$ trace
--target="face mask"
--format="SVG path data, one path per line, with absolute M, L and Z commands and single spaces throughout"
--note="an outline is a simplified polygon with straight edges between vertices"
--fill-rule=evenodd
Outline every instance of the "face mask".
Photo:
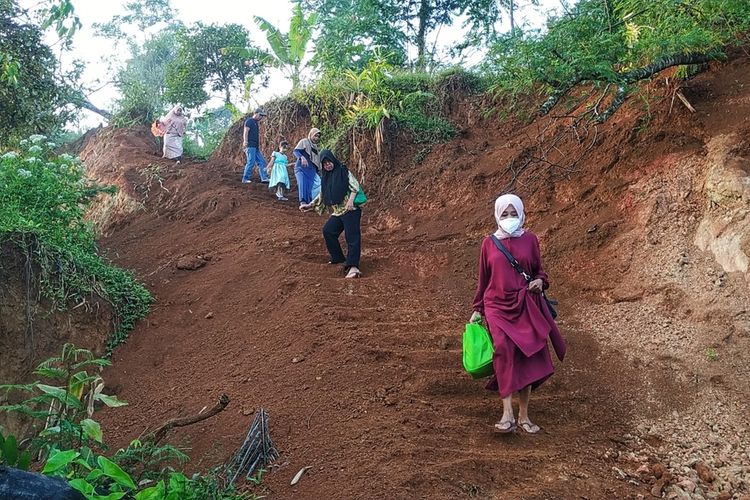
M 516 232 L 520 227 L 521 223 L 520 218 L 516 217 L 513 217 L 504 219 L 499 222 L 500 228 L 506 233 L 510 235 Z

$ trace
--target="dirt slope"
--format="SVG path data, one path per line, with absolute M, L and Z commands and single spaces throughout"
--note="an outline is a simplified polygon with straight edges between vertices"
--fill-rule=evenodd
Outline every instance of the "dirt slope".
M 500 415 L 500 400 L 460 371 L 460 334 L 471 309 L 478 243 L 493 227 L 491 203 L 510 178 L 505 168 L 512 160 L 535 154 L 537 138 L 569 126 L 564 120 L 521 122 L 480 121 L 472 103 L 464 103 L 465 132 L 457 140 L 433 148 L 422 165 L 411 165 L 419 146 L 393 145 L 389 163 L 368 162 L 371 203 L 364 212 L 363 280 L 349 281 L 328 264 L 319 231 L 324 219 L 274 201 L 264 185 L 240 185 L 238 166 L 220 156 L 208 163 L 174 166 L 137 147 L 112 156 L 112 170 L 142 208 L 128 215 L 108 219 L 111 234 L 101 244 L 117 262 L 136 269 L 158 299 L 152 313 L 114 354 L 114 367 L 105 374 L 113 389 L 131 405 L 103 415 L 108 440 L 121 445 L 168 417 L 194 413 L 227 392 L 232 400 L 226 412 L 200 426 L 173 433 L 173 441 L 189 447 L 195 469 L 206 469 L 229 458 L 242 441 L 255 408 L 267 408 L 281 457 L 262 487 L 273 498 L 632 498 L 648 494 L 657 482 L 649 467 L 660 461 L 674 476 L 667 491 L 676 496 L 695 486 L 695 496 L 748 493 L 747 365 L 750 323 L 747 272 L 741 260 L 750 250 L 743 228 L 748 222 L 743 180 L 748 175 L 750 74 L 747 58 L 697 77 L 684 92 L 699 111 L 694 116 L 666 99 L 653 105 L 650 118 L 634 103 L 580 146 L 572 134 L 547 156 L 554 163 L 586 154 L 571 171 L 528 169 L 519 174 L 517 189 L 529 205 L 528 226 L 541 237 L 555 295 L 562 300 L 560 327 L 570 342 L 569 358 L 533 398 L 533 417 L 547 432 L 540 436 L 493 437 L 490 426 Z M 713 483 L 698 479 L 696 462 L 704 461 L 717 477 Z M 313 466 L 296 487 L 289 487 L 290 478 L 303 466 Z M 106 140 L 127 143 L 122 130 Z M 737 268 L 727 270 L 727 255 Z

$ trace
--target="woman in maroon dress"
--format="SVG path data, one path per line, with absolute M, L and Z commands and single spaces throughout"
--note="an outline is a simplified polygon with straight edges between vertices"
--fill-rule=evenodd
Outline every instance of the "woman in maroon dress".
M 492 337 L 495 351 L 493 361 L 495 374 L 486 388 L 499 391 L 503 402 L 503 414 L 494 431 L 503 433 L 515 431 L 517 427 L 512 405 L 512 395 L 518 392 L 519 400 L 518 426 L 527 433 L 536 434 L 541 429 L 529 419 L 528 408 L 531 389 L 537 387 L 553 374 L 554 369 L 547 343 L 549 337 L 559 360 L 563 359 L 567 348 L 541 292 L 549 286 L 547 275 L 543 269 L 538 239 L 534 234 L 523 229 L 524 207 L 520 197 L 508 194 L 497 198 L 494 213 L 499 228 L 493 235 L 484 239 L 481 247 L 479 267 L 479 280 L 473 306 L 472 322 L 484 319 Z M 506 257 L 497 247 L 492 236 L 510 252 L 530 278 L 528 282 L 525 277 L 515 270 Z

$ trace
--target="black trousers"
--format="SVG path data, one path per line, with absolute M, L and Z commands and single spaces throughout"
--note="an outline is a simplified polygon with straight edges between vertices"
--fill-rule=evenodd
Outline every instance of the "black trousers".
M 331 216 L 325 224 L 322 230 L 326 245 L 330 255 L 332 263 L 344 263 L 348 267 L 359 267 L 361 250 L 361 210 L 357 209 L 338 216 Z M 344 232 L 348 248 L 346 258 L 344 255 L 339 240 L 339 236 Z

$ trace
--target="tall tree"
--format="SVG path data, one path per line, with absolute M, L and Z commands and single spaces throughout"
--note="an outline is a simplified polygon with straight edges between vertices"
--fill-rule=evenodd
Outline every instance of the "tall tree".
M 70 102 L 68 88 L 56 77 L 59 70 L 58 61 L 50 49 L 43 41 L 44 30 L 39 26 L 24 20 L 23 12 L 12 1 L 0 1 L 0 143 L 6 144 L 31 133 L 48 132 L 62 125 L 71 115 L 62 108 Z
M 131 56 L 116 73 L 115 85 L 120 92 L 120 97 L 116 102 L 117 113 L 139 121 L 150 122 L 165 109 L 165 96 L 167 85 L 167 73 L 170 62 L 176 57 L 177 49 L 174 43 L 175 32 L 179 29 L 175 24 L 147 38 L 142 46 L 131 44 Z
M 177 51 L 174 59 L 167 68 L 165 97 L 169 101 L 191 107 L 200 106 L 210 98 L 206 88 L 214 92 L 222 92 L 225 104 L 231 104 L 232 92 L 243 84 L 248 77 L 261 74 L 264 68 L 263 61 L 259 58 L 248 58 L 234 50 L 224 50 L 229 47 L 246 47 L 256 49 L 250 42 L 248 32 L 243 26 L 236 24 L 220 25 L 198 23 L 194 26 L 179 30 L 176 37 Z
M 171 24 L 175 22 L 175 11 L 172 7 L 169 0 L 132 0 L 124 4 L 124 13 L 113 16 L 111 20 L 105 23 L 93 23 L 98 35 L 112 40 L 116 43 L 123 40 L 132 41 L 132 36 L 126 31 L 128 27 L 136 27 L 139 33 L 145 33 L 147 29 L 162 23 Z
M 316 10 L 320 15 L 315 43 L 315 54 L 311 63 L 325 71 L 334 72 L 349 68 L 360 72 L 378 54 L 394 67 L 406 64 L 408 39 L 402 24 L 401 13 L 401 1 L 395 0 L 307 0 L 307 8 Z
M 485 35 L 493 33 L 496 22 L 509 0 L 308 0 L 307 5 L 321 13 L 320 31 L 316 39 L 316 62 L 325 67 L 360 69 L 367 64 L 376 51 L 386 56 L 392 65 L 405 64 L 410 47 L 416 48 L 417 57 L 413 64 L 417 69 L 426 70 L 433 57 L 427 42 L 429 35 L 443 27 L 452 24 L 461 14 L 466 17 L 465 27 L 475 33 L 471 40 L 487 39 Z
M 318 13 L 314 12 L 305 17 L 300 1 L 295 3 L 288 32 L 286 34 L 261 17 L 255 16 L 255 21 L 261 29 L 265 32 L 267 40 L 272 49 L 273 57 L 270 59 L 275 66 L 281 69 L 292 82 L 294 90 L 300 87 L 300 73 L 310 40 L 318 18 Z
M 465 27 L 483 33 L 493 32 L 495 24 L 500 15 L 500 2 L 496 0 L 409 0 L 402 3 L 402 9 L 401 16 L 408 28 L 412 42 L 416 46 L 417 52 L 416 68 L 420 70 L 426 69 L 433 54 L 429 53 L 426 42 L 428 35 L 443 26 L 450 26 L 458 16 L 466 15 Z

